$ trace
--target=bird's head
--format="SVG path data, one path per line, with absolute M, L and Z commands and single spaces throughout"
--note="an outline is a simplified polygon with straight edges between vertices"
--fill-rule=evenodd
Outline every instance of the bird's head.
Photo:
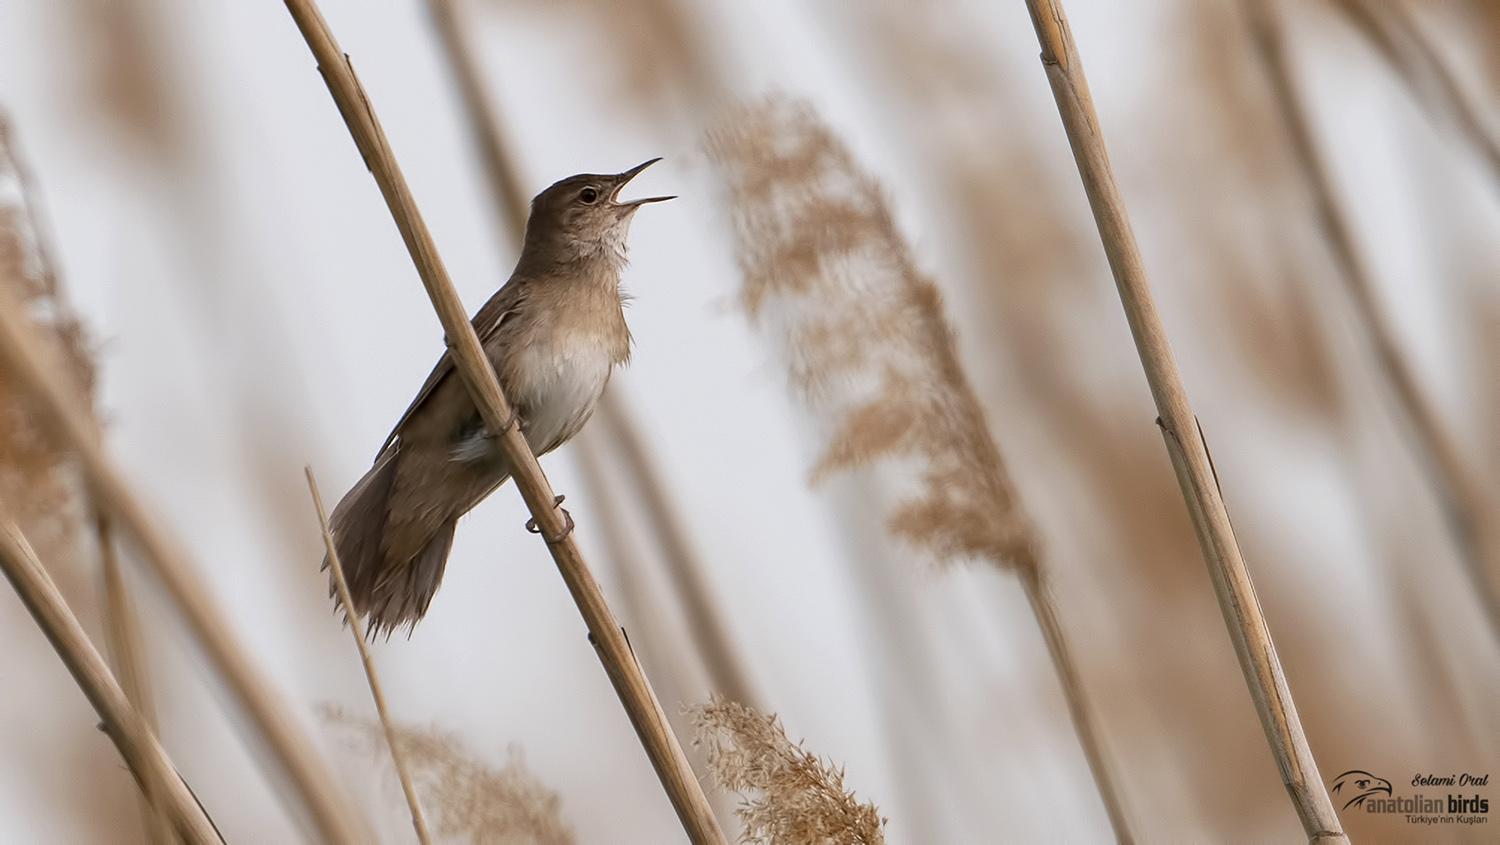
M 544 190 L 533 199 L 527 226 L 523 259 L 541 264 L 552 264 L 597 258 L 623 260 L 626 237 L 633 214 L 644 204 L 674 199 L 669 195 L 620 202 L 619 194 L 623 187 L 642 171 L 661 159 L 657 157 L 621 173 L 611 175 L 581 174 L 562 179 Z

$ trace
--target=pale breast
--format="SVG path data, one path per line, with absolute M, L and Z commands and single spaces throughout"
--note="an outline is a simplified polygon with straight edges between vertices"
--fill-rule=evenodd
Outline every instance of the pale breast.
M 529 344 L 513 352 L 514 357 L 507 368 L 509 377 L 507 388 L 511 394 L 513 403 L 524 410 L 525 432 L 529 446 L 538 455 L 551 451 L 572 437 L 587 420 L 607 384 L 615 359 L 610 346 L 594 338 L 575 333 L 555 332 L 546 341 Z

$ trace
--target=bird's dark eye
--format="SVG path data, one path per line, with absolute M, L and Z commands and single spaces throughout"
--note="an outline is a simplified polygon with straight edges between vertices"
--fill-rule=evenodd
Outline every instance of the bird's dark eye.
M 599 196 L 599 191 L 593 187 L 586 187 L 580 192 L 579 197 L 582 202 L 586 204 L 592 204 L 598 200 Z

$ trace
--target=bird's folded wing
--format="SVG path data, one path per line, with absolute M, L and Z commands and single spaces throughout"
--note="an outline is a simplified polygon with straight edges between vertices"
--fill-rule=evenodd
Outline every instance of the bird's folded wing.
M 517 313 L 526 287 L 514 279 L 500 289 L 476 314 L 471 323 L 482 344 L 495 334 L 509 317 Z M 445 351 L 414 399 L 390 433 L 377 454 L 377 459 L 386 452 L 397 439 L 403 426 L 441 383 L 455 369 L 451 351 Z

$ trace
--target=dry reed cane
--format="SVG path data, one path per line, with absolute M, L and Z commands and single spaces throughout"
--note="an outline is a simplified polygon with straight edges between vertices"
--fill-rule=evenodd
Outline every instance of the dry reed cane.
M 366 823 L 354 812 L 316 749 L 234 635 L 208 589 L 177 542 L 157 526 L 98 443 L 97 430 L 76 405 L 74 397 L 49 374 L 57 372 L 9 293 L 0 286 L 0 361 L 19 388 L 35 399 L 37 416 L 60 445 L 74 454 L 97 507 L 107 512 L 130 535 L 143 559 L 152 567 L 195 637 L 301 795 L 322 837 L 329 842 L 356 844 L 372 841 Z
M 384 735 L 411 814 L 413 827 L 421 845 L 430 845 L 431 840 L 403 753 L 398 742 L 396 729 L 390 717 L 384 693 L 364 633 L 364 629 L 354 607 L 314 475 L 310 466 L 304 468 L 311 497 L 315 508 L 340 604 L 346 613 L 346 622 L 354 638 Z
M 1442 504 L 1477 595 L 1495 634 L 1500 638 L 1500 527 L 1496 521 L 1497 505 L 1491 493 L 1463 456 L 1462 448 L 1420 386 L 1417 375 L 1379 303 L 1369 270 L 1360 253 L 1352 225 L 1344 211 L 1331 175 L 1317 143 L 1308 110 L 1296 86 L 1281 22 L 1273 0 L 1241 0 L 1249 20 L 1254 43 L 1269 75 L 1279 109 L 1300 168 L 1313 196 L 1319 221 L 1357 315 L 1372 346 L 1376 362 L 1410 430 L 1422 464 Z
M 649 522 L 689 624 L 691 636 L 716 692 L 742 704 L 757 706 L 754 688 L 722 622 L 703 576 L 704 565 L 688 540 L 688 533 L 657 467 L 653 463 L 633 414 L 612 388 L 607 390 L 595 410 L 595 426 L 607 430 L 647 511 Z M 523 239 L 529 206 L 494 103 L 469 39 L 465 36 L 457 0 L 428 0 L 449 63 L 460 90 L 471 129 L 480 148 L 494 202 L 506 221 L 501 236 L 512 251 L 518 251 Z M 597 460 L 591 451 L 575 450 L 580 463 Z
M 1097 714 L 1090 704 L 1085 692 L 1081 672 L 1064 633 L 1045 571 L 1039 561 L 1033 567 L 1020 567 L 1016 570 L 1054 666 L 1069 714 L 1117 841 L 1121 845 L 1132 845 L 1136 841 L 1128 815 L 1118 775 L 1106 752 Z
M 131 769 L 152 807 L 160 808 L 187 842 L 197 845 L 211 845 L 222 842 L 217 830 L 179 775 L 144 719 L 133 707 L 22 534 L 8 518 L 0 514 L 0 567 L 102 720 L 101 728 L 108 734 Z
M 1112 170 L 1076 46 L 1060 3 L 1055 0 L 1026 0 L 1040 44 L 1043 62 L 1095 219 L 1158 412 L 1158 420 L 1246 681 L 1282 778 L 1311 843 L 1348 842 L 1324 786 L 1300 722 L 1252 582 L 1239 550 L 1202 432 L 1193 413 L 1150 290 L 1148 280 L 1122 196 Z
M 341 52 L 313 0 L 286 0 L 286 4 L 317 61 L 319 70 L 395 220 L 444 329 L 449 351 L 488 429 L 497 435 L 498 444 L 512 469 L 512 477 L 588 627 L 590 639 L 692 843 L 722 845 L 725 841 L 703 792 L 623 632 L 614 617 L 573 536 L 571 518 L 566 516 L 520 429 L 455 290 L 371 106 L 346 55 Z
M 122 688 L 128 701 L 154 736 L 159 734 L 159 725 L 152 693 L 139 618 L 116 553 L 113 529 L 106 514 L 100 511 L 95 516 L 96 537 L 99 547 L 106 608 L 106 641 Z M 148 841 L 156 845 L 170 845 L 178 840 L 163 808 L 154 805 L 142 795 L 142 811 Z

